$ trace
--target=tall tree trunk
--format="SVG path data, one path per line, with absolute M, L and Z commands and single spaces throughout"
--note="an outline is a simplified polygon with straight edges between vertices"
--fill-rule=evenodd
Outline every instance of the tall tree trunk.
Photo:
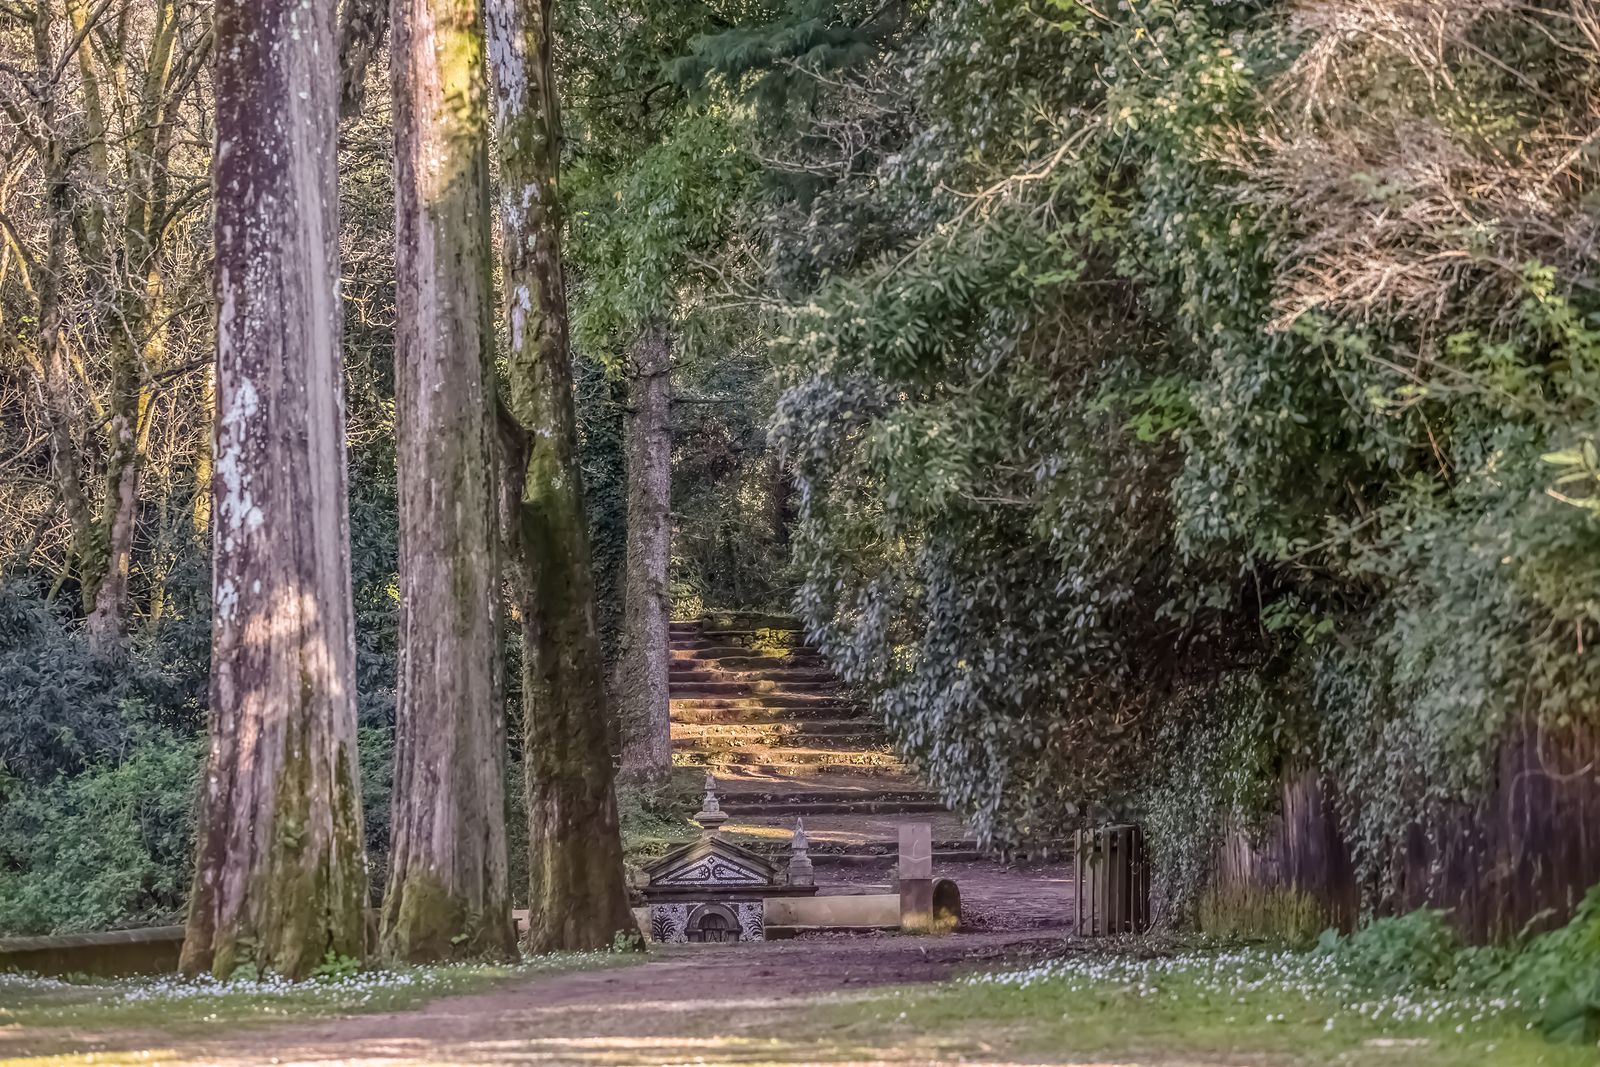
M 552 0 L 489 0 L 487 10 L 501 168 L 503 277 L 509 333 L 507 419 L 507 493 L 512 502 L 509 540 L 517 575 L 517 600 L 523 635 L 524 746 L 530 850 L 530 948 L 536 951 L 601 948 L 612 943 L 618 932 L 635 933 L 626 895 L 611 757 L 611 736 L 581 476 L 576 459 L 576 426 L 556 199 L 559 120 L 550 53 Z
M 491 256 L 488 224 L 486 87 L 479 0 L 398 0 L 394 7 L 392 72 L 397 154 L 397 258 L 396 405 L 400 514 L 401 648 L 390 872 L 382 919 L 381 949 L 390 958 L 418 961 L 464 956 L 511 956 L 514 950 L 504 806 L 504 731 L 499 655 Z
M 336 85 L 333 0 L 219 0 L 216 6 L 218 151 L 215 172 L 218 323 L 211 755 L 202 799 L 197 861 L 181 967 L 224 976 L 249 963 L 262 972 L 304 977 L 329 955 L 364 956 L 366 879 L 355 741 L 356 705 L 337 262 Z
M 627 550 L 624 593 L 624 624 L 616 690 L 621 707 L 619 717 L 622 729 L 622 773 L 626 778 L 655 782 L 670 773 L 671 755 L 669 686 L 669 598 L 671 459 L 670 336 L 662 324 L 647 325 L 634 346 L 625 439 L 627 466 Z

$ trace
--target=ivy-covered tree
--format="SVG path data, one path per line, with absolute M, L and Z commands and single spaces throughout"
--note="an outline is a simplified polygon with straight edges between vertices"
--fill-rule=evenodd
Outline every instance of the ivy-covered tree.
M 489 0 L 487 12 L 500 166 L 504 304 L 508 340 L 506 386 L 502 417 L 507 537 L 522 636 L 523 754 L 527 796 L 530 883 L 528 947 L 535 952 L 605 948 L 635 928 L 626 893 L 612 760 L 612 727 L 599 634 L 581 470 L 578 466 L 567 305 L 561 258 L 558 188 L 560 119 L 552 61 L 553 0 Z

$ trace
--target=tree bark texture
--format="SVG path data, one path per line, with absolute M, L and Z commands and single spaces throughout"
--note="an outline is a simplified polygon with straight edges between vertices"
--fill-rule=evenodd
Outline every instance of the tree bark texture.
M 479 0 L 397 0 L 393 9 L 393 84 L 397 154 L 397 257 L 396 404 L 400 519 L 401 647 L 390 874 L 382 915 L 381 950 L 386 957 L 417 962 L 460 956 L 511 956 L 514 952 L 504 800 L 504 724 L 498 649 L 499 583 L 495 476 L 492 263 L 488 223 L 486 75 Z
M 523 636 L 524 745 L 530 851 L 530 948 L 535 951 L 608 947 L 618 934 L 636 931 L 627 903 L 611 754 L 611 734 L 581 476 L 577 460 L 576 424 L 556 197 L 560 126 L 550 52 L 553 0 L 488 0 L 487 11 L 501 169 L 503 276 L 509 344 L 505 427 L 510 538 Z
M 226 975 L 247 964 L 265 973 L 304 977 L 328 956 L 363 957 L 367 887 L 355 741 L 356 705 L 337 262 L 336 85 L 333 0 L 219 0 L 216 6 L 218 147 L 214 173 L 218 300 L 211 753 L 201 803 L 197 864 L 181 964 L 184 972 Z
M 627 468 L 627 545 L 624 592 L 624 624 L 616 687 L 622 731 L 622 771 L 624 778 L 657 782 L 670 773 L 671 759 L 669 676 L 669 598 L 671 462 L 670 336 L 663 324 L 648 325 L 634 345 L 625 436 Z

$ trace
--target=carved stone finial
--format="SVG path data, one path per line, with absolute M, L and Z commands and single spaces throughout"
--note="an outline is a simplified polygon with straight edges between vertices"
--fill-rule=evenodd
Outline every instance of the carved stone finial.
M 715 834 L 728 819 L 728 815 L 721 810 L 716 791 L 716 783 L 712 774 L 708 772 L 705 777 L 702 809 L 694 815 L 694 820 L 709 834 Z
M 792 886 L 809 886 L 815 884 L 813 864 L 808 853 L 808 842 L 803 825 L 803 820 L 797 817 L 791 844 L 791 857 L 788 867 L 788 883 Z

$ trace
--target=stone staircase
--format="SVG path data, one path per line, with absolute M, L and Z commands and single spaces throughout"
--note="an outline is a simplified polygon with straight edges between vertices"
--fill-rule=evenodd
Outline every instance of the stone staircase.
M 754 848 L 785 853 L 795 818 L 804 817 L 814 863 L 821 867 L 885 869 L 894 865 L 899 822 L 913 820 L 933 823 L 936 859 L 951 862 L 981 858 L 961 823 L 893 752 L 884 729 L 845 693 L 821 657 L 791 620 L 761 616 L 727 616 L 671 624 L 671 714 L 675 764 L 707 768 L 717 777 L 723 808 L 731 817 L 723 832 Z

